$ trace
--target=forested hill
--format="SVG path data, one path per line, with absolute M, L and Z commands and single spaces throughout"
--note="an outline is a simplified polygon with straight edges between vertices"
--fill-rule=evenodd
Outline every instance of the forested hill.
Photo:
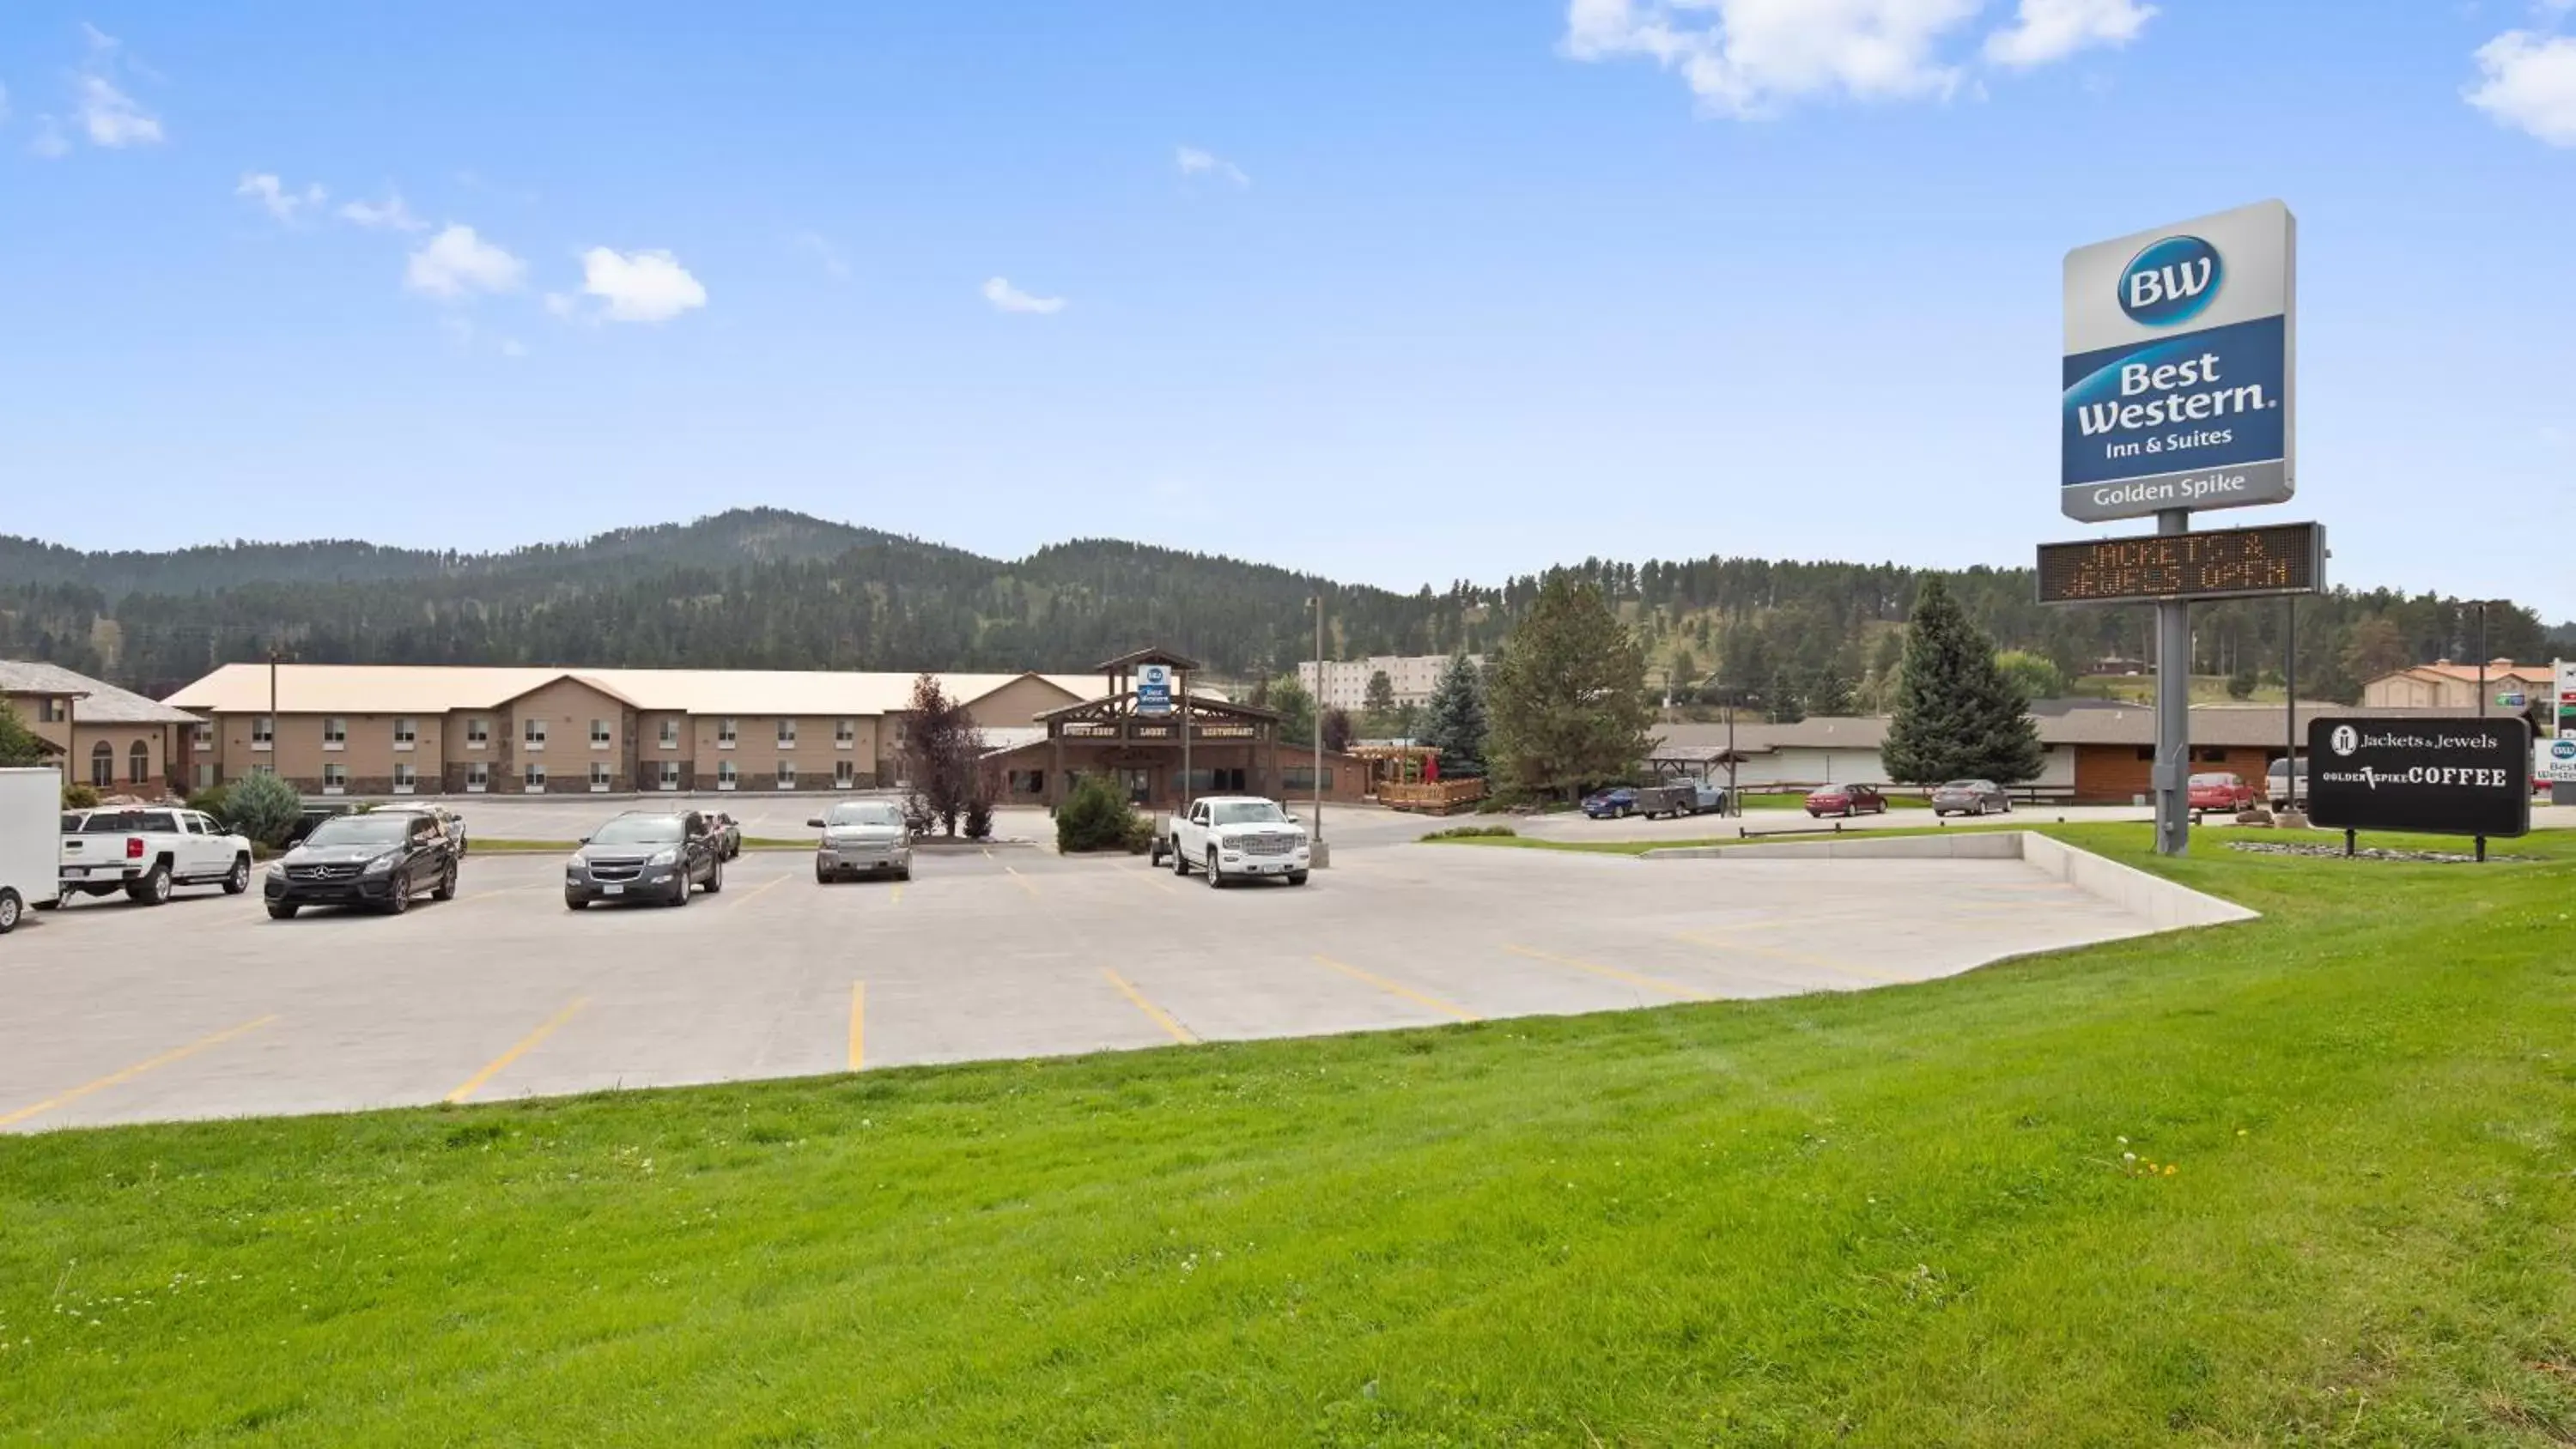
M 163 553 L 87 553 L 0 536 L 0 657 L 45 658 L 160 695 L 218 665 L 282 648 L 305 662 L 478 663 L 877 669 L 1075 669 L 1156 640 L 1239 677 L 1280 670 L 1311 650 L 1310 595 L 1329 593 L 1336 656 L 1491 649 L 1539 587 L 1535 576 L 1407 593 L 1337 584 L 1288 569 L 1113 540 L 1072 540 L 1011 561 L 778 510 L 759 509 L 492 554 L 457 554 L 343 541 L 221 544 Z M 1678 562 L 1586 560 L 1566 567 L 1601 584 L 1683 687 L 1711 679 L 1817 710 L 1863 705 L 1892 660 L 1894 631 L 1928 572 L 1893 565 L 1714 557 Z M 2302 692 L 2351 693 L 2369 672 L 2441 656 L 2468 658 L 2475 622 L 2460 601 L 2380 590 L 2303 600 L 2298 611 Z M 2098 658 L 2144 655 L 2145 609 L 2040 609 L 2028 570 L 1982 568 L 1944 574 L 1975 620 L 1999 641 L 2078 673 Z M 2197 664 L 2206 673 L 2256 672 L 2278 666 L 2283 610 L 2276 600 L 2196 610 Z M 2539 619 L 2510 607 L 2488 613 L 2491 653 L 2547 657 Z

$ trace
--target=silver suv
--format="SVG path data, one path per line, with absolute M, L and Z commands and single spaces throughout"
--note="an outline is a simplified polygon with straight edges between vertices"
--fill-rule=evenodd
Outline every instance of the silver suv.
M 815 877 L 820 884 L 858 874 L 890 874 L 899 880 L 910 880 L 912 851 L 903 811 L 897 803 L 883 798 L 835 802 L 824 815 L 810 819 L 808 825 L 823 832 L 815 860 Z

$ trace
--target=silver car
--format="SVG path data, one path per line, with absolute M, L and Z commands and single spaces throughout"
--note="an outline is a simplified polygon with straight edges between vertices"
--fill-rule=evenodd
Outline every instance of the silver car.
M 912 851 L 907 826 L 900 806 L 891 800 L 838 801 L 822 816 L 808 820 L 808 825 L 823 832 L 814 863 L 818 884 L 860 874 L 889 873 L 899 880 L 910 880 Z
M 2012 807 L 2008 791 L 1992 780 L 1951 780 L 1930 792 L 1930 803 L 1937 818 L 1954 813 L 1981 816 L 1993 811 L 2009 813 Z

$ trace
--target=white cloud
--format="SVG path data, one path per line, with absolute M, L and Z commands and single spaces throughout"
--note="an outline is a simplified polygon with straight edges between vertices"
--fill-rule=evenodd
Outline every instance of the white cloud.
M 2512 30 L 2499 35 L 2474 53 L 2483 77 L 2481 83 L 2464 91 L 2464 99 L 2498 122 L 2524 131 L 2548 144 L 2576 148 L 2576 38 Z
M 1061 311 L 1067 304 L 1065 299 L 1035 296 L 1015 288 L 1005 277 L 995 276 L 982 285 L 982 295 L 998 310 L 1008 313 L 1051 314 Z
M 164 139 L 161 123 L 102 75 L 90 73 L 79 76 L 79 118 L 91 144 L 115 150 L 134 145 L 158 143 Z
M 1249 177 L 1238 165 L 1203 149 L 1187 146 L 1181 146 L 1176 149 L 1176 166 L 1183 176 L 1216 175 L 1229 180 L 1238 187 L 1248 189 L 1251 184 Z
M 1953 40 L 1976 20 L 1986 0 L 1570 0 L 1562 49 L 1571 58 L 1589 62 L 1641 57 L 1680 75 L 1706 110 L 1742 117 L 1769 116 L 1802 99 L 1829 97 L 1874 101 L 1951 96 L 1968 79 L 1966 67 L 1950 53 Z M 2017 64 L 2034 64 L 2084 44 L 2125 41 L 2153 9 L 2134 0 L 2020 0 L 2021 23 L 1992 41 Z
M 114 37 L 106 34 L 84 19 L 79 23 L 90 49 L 95 53 L 103 55 L 112 53 L 119 48 L 120 42 Z
M 792 234 L 789 241 L 799 249 L 814 257 L 828 277 L 835 281 L 847 281 L 852 274 L 848 263 L 834 246 L 817 232 L 807 230 Z
M 319 183 L 310 184 L 300 193 L 287 190 L 274 173 L 245 173 L 237 186 L 235 195 L 254 198 L 278 221 L 292 223 L 300 211 L 320 209 L 328 194 Z
M 2007 67 L 2024 68 L 2055 62 L 2092 45 L 2124 46 L 2137 37 L 2149 19 L 2159 12 L 2156 6 L 2136 0 L 2020 0 L 2016 23 L 1990 35 L 1984 48 L 1987 60 Z
M 336 214 L 344 221 L 366 228 L 414 232 L 426 229 L 426 224 L 409 211 L 402 197 L 398 193 L 389 193 L 387 200 L 381 203 L 351 201 L 338 208 Z
M 45 159 L 57 159 L 67 154 L 72 147 L 54 116 L 40 116 L 37 133 L 28 148 L 32 154 Z
M 498 345 L 498 349 L 503 356 L 513 358 L 521 358 L 527 356 L 527 349 L 521 342 L 512 338 L 503 338 Z
M 607 247 L 594 247 L 583 254 L 583 293 L 603 300 L 601 314 L 606 320 L 659 323 L 706 305 L 707 291 L 668 251 L 647 250 L 624 254 Z M 549 309 L 562 314 L 549 297 Z
M 500 247 L 481 240 L 471 226 L 450 224 L 409 256 L 404 284 L 408 289 L 444 299 L 461 299 L 475 292 L 497 293 L 515 290 L 525 281 L 526 263 Z

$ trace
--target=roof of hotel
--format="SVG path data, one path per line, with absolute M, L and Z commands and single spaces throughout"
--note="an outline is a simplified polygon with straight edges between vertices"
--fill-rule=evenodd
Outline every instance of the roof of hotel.
M 168 724 L 195 723 L 196 717 L 182 710 L 50 663 L 27 661 L 0 661 L 0 694 L 81 696 L 71 708 L 76 722 L 95 724 Z
M 600 689 L 639 710 L 711 715 L 867 716 L 900 713 L 908 708 L 916 674 L 893 672 L 285 664 L 277 665 L 276 710 L 289 714 L 442 714 L 453 710 L 495 708 L 562 679 Z M 171 695 L 169 705 L 213 713 L 263 713 L 271 708 L 269 666 L 263 663 L 228 664 Z M 1101 697 L 1108 690 L 1105 679 L 1088 674 L 938 673 L 941 688 L 952 698 L 971 704 L 1023 679 L 1038 679 L 1077 701 Z

